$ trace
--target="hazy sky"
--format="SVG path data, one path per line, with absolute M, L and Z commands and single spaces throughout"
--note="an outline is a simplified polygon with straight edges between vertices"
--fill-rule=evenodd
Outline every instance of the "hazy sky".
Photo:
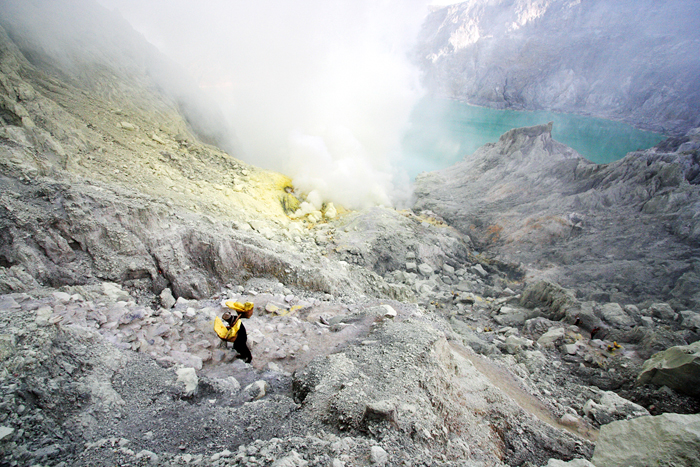
M 316 190 L 320 198 L 353 207 L 392 203 L 400 198 L 407 181 L 400 169 L 400 140 L 413 105 L 421 94 L 418 71 L 407 56 L 427 12 L 429 0 L 254 0 L 97 0 L 106 8 L 115 9 L 152 43 L 187 69 L 202 88 L 213 94 L 237 135 L 242 151 L 238 156 L 256 165 L 281 171 L 293 177 L 295 186 L 306 192 Z

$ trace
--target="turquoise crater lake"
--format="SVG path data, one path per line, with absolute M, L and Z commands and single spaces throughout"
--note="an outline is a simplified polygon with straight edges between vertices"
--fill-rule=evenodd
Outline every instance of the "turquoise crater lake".
M 470 105 L 462 102 L 425 96 L 416 104 L 410 116 L 409 127 L 402 139 L 403 167 L 412 180 L 420 172 L 438 170 L 454 164 L 487 143 L 497 141 L 501 135 L 511 129 L 553 122 L 552 134 L 554 139 L 571 147 L 588 160 L 600 164 L 604 164 L 623 158 L 628 152 L 651 147 L 666 138 L 660 134 L 636 129 L 628 124 L 590 117 L 544 111 L 524 111 L 500 110 Z

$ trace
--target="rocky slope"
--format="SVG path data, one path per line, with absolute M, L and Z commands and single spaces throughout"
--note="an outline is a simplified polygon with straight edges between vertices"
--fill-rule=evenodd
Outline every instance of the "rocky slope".
M 496 1 L 468 1 L 434 11 L 425 22 L 417 51 L 417 58 L 423 70 L 428 88 L 442 95 L 489 107 L 520 109 L 543 109 L 584 114 L 625 121 L 637 127 L 681 135 L 692 128 L 700 126 L 700 83 L 697 78 L 700 68 L 697 51 L 697 6 L 692 1 L 676 0 L 662 4 L 652 1 L 625 2 L 602 0 L 588 1 L 552 0 L 500 0 Z
M 419 176 L 416 182 L 416 209 L 430 209 L 505 263 L 523 262 L 533 277 L 547 278 L 578 290 L 583 296 L 637 304 L 656 298 L 672 301 L 677 307 L 696 309 L 700 305 L 695 291 L 699 282 L 696 260 L 700 252 L 698 214 L 700 206 L 698 151 L 700 144 L 700 133 L 695 129 L 682 139 L 672 139 L 646 151 L 631 153 L 623 159 L 601 167 L 589 162 L 570 149 L 551 139 L 551 124 L 513 130 L 503 135 L 497 143 L 487 145 L 450 168 Z
M 0 294 L 0 465 L 155 465 L 366 466 L 370 465 L 529 466 L 589 465 L 587 459 L 600 459 L 601 465 L 625 465 L 631 444 L 646 439 L 647 457 L 689 466 L 700 440 L 684 427 L 697 423 L 700 401 L 684 388 L 697 377 L 691 343 L 698 340 L 700 314 L 680 304 L 693 301 L 692 282 L 667 304 L 651 283 L 649 304 L 595 295 L 536 280 L 547 275 L 520 265 L 478 228 L 465 230 L 466 217 L 448 215 L 455 205 L 446 201 L 404 212 L 380 207 L 352 213 L 328 204 L 316 211 L 281 175 L 257 169 L 202 141 L 172 94 L 164 93 L 145 69 L 114 67 L 113 54 L 101 51 L 67 66 L 7 13 L 0 34 Z M 516 183 L 543 197 L 520 164 L 556 191 L 569 179 L 565 169 L 580 165 L 589 176 L 608 169 L 591 167 L 540 129 L 515 130 L 501 140 L 517 150 L 509 169 Z M 627 177 L 650 189 L 649 200 L 688 203 L 696 193 L 671 175 L 692 173 L 672 168 L 684 151 L 697 151 L 691 136 L 649 163 L 659 175 L 645 186 L 631 168 Z M 211 326 L 226 300 L 252 301 L 256 312 L 245 323 L 253 364 L 237 360 L 233 349 L 220 346 Z M 143 44 L 128 54 L 130 33 L 116 19 L 99 16 L 91 31 L 116 31 L 121 53 L 133 57 Z M 695 240 L 686 209 L 673 216 L 668 209 L 661 216 L 678 231 L 666 243 Z M 54 19 L 77 17 L 82 3 L 62 3 Z M 499 169 L 501 146 L 483 148 L 493 159 L 477 170 Z M 442 195 L 425 178 L 420 203 Z M 20 5 L 49 7 L 53 2 L 2 2 L 3 13 Z M 686 359 L 658 358 L 643 364 L 653 353 L 667 350 Z M 528 237 L 519 244 L 533 256 L 541 244 Z M 685 261 L 679 246 L 669 250 L 667 263 Z M 555 172 L 549 179 L 536 170 L 541 164 Z M 526 156 L 547 149 L 536 164 Z M 661 159 L 673 170 L 662 176 Z M 620 182 L 617 193 L 626 194 L 629 186 Z

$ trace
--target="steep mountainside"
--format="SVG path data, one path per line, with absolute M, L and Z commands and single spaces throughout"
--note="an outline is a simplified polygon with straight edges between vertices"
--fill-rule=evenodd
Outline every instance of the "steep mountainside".
M 699 15 L 696 2 L 690 0 L 654 1 L 495 0 L 487 1 L 471 0 L 432 12 L 424 24 L 417 52 L 428 88 L 442 95 L 485 106 L 516 109 L 543 109 L 585 114 L 628 122 L 639 127 L 667 133 L 681 134 L 700 125 L 700 36 L 697 26 Z

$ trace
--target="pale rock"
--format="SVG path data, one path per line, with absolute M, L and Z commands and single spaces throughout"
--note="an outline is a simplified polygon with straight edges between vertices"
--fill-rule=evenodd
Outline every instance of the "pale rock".
M 177 375 L 177 382 L 184 384 L 185 389 L 184 396 L 187 397 L 191 397 L 197 393 L 198 385 L 198 378 L 196 373 L 195 368 L 189 368 L 181 368 L 176 371 Z
M 609 467 L 647 466 L 700 466 L 700 414 L 686 415 L 671 413 L 665 413 L 658 416 L 646 416 L 630 420 L 618 421 L 602 426 L 596 444 L 592 460 L 594 465 Z
M 152 140 L 162 145 L 166 145 L 166 143 L 164 140 L 154 133 L 152 133 L 150 137 L 151 137 Z
M 447 264 L 443 264 L 442 268 L 445 273 L 449 275 L 453 275 L 455 272 L 455 268 Z
M 382 447 L 378 446 L 372 446 L 370 452 L 370 460 L 373 465 L 385 465 L 388 461 L 388 454 Z
M 654 317 L 667 321 L 674 321 L 678 315 L 676 313 L 670 305 L 666 303 L 653 303 L 649 308 L 649 313 Z
M 5 426 L 0 426 L 0 441 L 2 441 L 10 437 L 14 432 L 14 428 L 9 427 Z
M 434 270 L 431 266 L 425 263 L 422 263 L 422 264 L 418 266 L 418 272 L 420 272 L 420 274 L 424 276 L 429 277 L 433 274 Z
M 326 208 L 324 213 L 324 217 L 327 219 L 334 219 L 337 215 L 337 211 L 333 203 L 331 202 L 326 205 Z
M 244 400 L 251 401 L 257 400 L 265 396 L 268 390 L 269 390 L 269 386 L 267 382 L 263 380 L 259 380 L 253 383 L 252 383 L 244 388 L 241 394 Z
M 210 459 L 213 463 L 223 458 L 227 458 L 231 456 L 232 452 L 228 449 L 224 449 L 223 451 L 213 454 Z
M 272 463 L 272 467 L 305 467 L 309 464 L 294 450 L 289 455 L 279 459 Z
M 42 306 L 36 310 L 37 315 L 35 321 L 38 326 L 46 326 L 49 324 L 49 320 L 53 312 L 52 308 L 47 306 Z
M 549 459 L 549 460 L 545 467 L 597 467 L 586 459 L 574 459 L 568 462 L 557 459 Z
M 296 222 L 290 222 L 287 227 L 287 229 L 292 235 L 296 235 L 300 236 L 304 234 L 305 230 L 305 229 L 302 222 L 294 221 Z
M 511 354 L 511 355 L 519 353 L 523 348 L 531 347 L 533 341 L 512 335 L 506 337 L 504 346 L 507 353 Z
M 483 278 L 487 276 L 488 274 L 485 270 L 481 264 L 476 264 L 470 268 L 472 271 L 476 273 Z
M 191 354 L 185 351 L 171 350 L 170 355 L 175 361 L 183 365 L 183 366 L 195 368 L 197 370 L 201 370 L 203 366 L 203 361 L 201 357 Z
M 417 272 L 417 266 L 416 262 L 410 261 L 408 262 L 406 262 L 405 267 L 407 272 L 413 273 Z
M 392 422 L 396 422 L 396 403 L 390 400 L 383 400 L 366 404 L 363 420 L 380 420 Z
M 676 346 L 655 354 L 644 363 L 637 379 L 637 384 L 645 384 L 649 383 L 661 386 L 664 385 L 695 397 L 700 397 L 700 340 L 686 346 Z
M 127 301 L 131 299 L 130 295 L 122 289 L 121 285 L 115 283 L 109 282 L 102 282 L 102 288 L 103 294 L 107 296 L 112 300 L 116 302 L 119 301 Z
M 300 206 L 298 210 L 294 213 L 292 217 L 295 218 L 301 218 L 308 215 L 316 209 L 312 204 L 306 201 L 305 201 L 300 204 Z
M 123 121 L 118 124 L 118 126 L 121 128 L 128 131 L 134 131 L 137 129 L 135 125 L 129 122 Z
M 323 218 L 323 216 L 322 212 L 318 210 L 314 210 L 307 215 L 307 219 L 309 222 L 316 223 L 320 222 Z
M 504 326 L 522 326 L 528 318 L 532 315 L 532 311 L 522 308 L 517 307 L 501 306 L 497 315 L 493 317 L 498 324 Z
M 641 406 L 621 397 L 612 391 L 604 391 L 597 402 L 589 399 L 583 407 L 583 412 L 590 418 L 595 420 L 601 424 L 606 424 L 616 420 L 629 419 L 649 415 L 649 412 Z
M 700 330 L 700 313 L 693 311 L 689 310 L 685 310 L 680 312 L 682 319 L 681 326 L 685 329 L 696 330 Z
M 553 346 L 558 340 L 563 339 L 566 333 L 565 328 L 557 327 L 549 330 L 539 338 L 537 342 L 541 345 L 546 347 L 549 346 Z
M 395 309 L 389 305 L 384 304 L 386 305 L 381 305 L 381 306 L 384 310 L 384 316 L 390 318 L 394 318 L 398 315 Z
M 63 292 L 57 291 L 52 293 L 54 300 L 60 303 L 66 304 L 70 302 L 70 294 Z
M 604 320 L 613 326 L 620 328 L 626 328 L 634 326 L 636 324 L 633 318 L 628 315 L 618 303 L 606 303 L 601 308 L 601 315 Z
M 562 425 L 572 427 L 578 426 L 581 422 L 581 419 L 575 415 L 568 413 L 563 415 L 559 421 Z

